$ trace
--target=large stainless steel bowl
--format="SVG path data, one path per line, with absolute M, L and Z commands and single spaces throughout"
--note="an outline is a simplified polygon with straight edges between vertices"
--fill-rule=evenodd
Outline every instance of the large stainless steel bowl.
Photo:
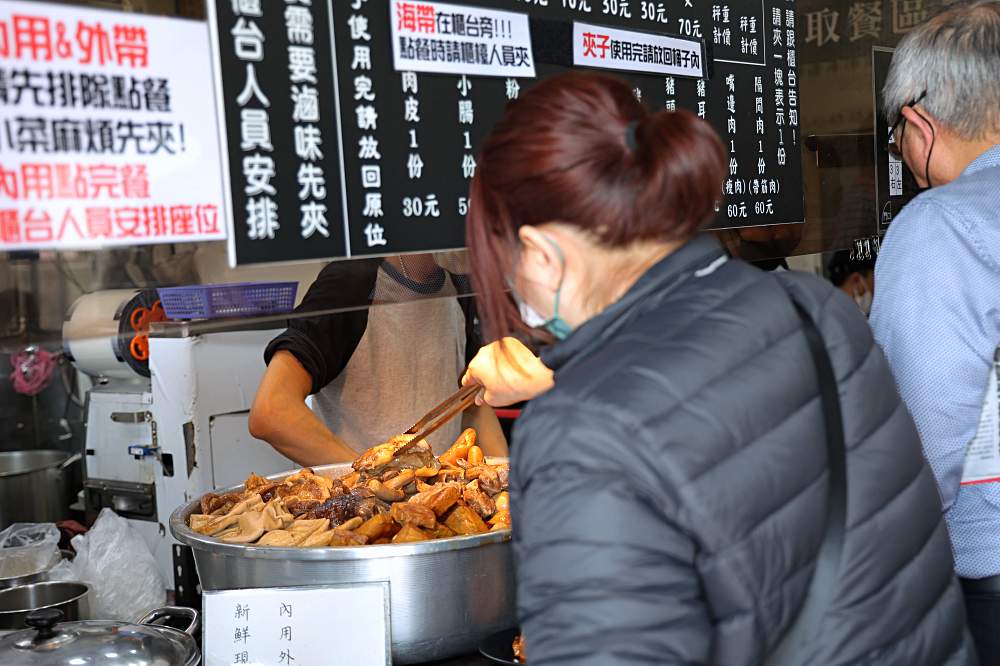
M 175 510 L 170 519 L 170 530 L 177 540 L 192 547 L 203 590 L 212 591 L 388 581 L 390 590 L 391 637 L 393 664 L 409 664 L 450 657 L 474 651 L 483 638 L 515 624 L 514 578 L 509 530 L 416 543 L 327 548 L 280 548 L 230 544 L 196 533 L 187 526 L 188 516 L 201 510 L 198 499 Z M 320 475 L 336 477 L 351 471 L 347 463 L 312 468 Z M 293 472 L 268 477 L 279 480 Z M 240 487 L 217 491 L 222 494 Z

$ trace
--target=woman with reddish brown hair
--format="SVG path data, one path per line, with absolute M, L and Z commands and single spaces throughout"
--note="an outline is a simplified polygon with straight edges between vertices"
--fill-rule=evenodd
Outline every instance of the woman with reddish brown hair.
M 713 237 L 696 233 L 713 218 L 726 173 L 727 155 L 711 127 L 688 112 L 647 112 L 623 82 L 603 75 L 575 73 L 543 81 L 512 103 L 484 145 L 473 186 L 466 235 L 489 344 L 472 363 L 465 380 L 484 384 L 483 400 L 496 406 L 533 397 L 515 429 L 511 454 L 511 491 L 519 614 L 530 665 L 705 664 L 962 666 L 975 663 L 933 478 L 921 454 L 918 437 L 862 315 L 845 295 L 810 275 L 765 273 L 727 256 Z M 544 337 L 549 343 L 539 360 L 513 337 Z

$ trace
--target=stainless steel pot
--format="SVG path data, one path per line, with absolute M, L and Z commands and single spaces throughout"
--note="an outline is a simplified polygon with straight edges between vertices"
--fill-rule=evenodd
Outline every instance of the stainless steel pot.
M 0 453 L 0 530 L 16 522 L 57 522 L 68 517 L 71 479 L 66 468 L 81 459 L 82 455 L 56 450 L 24 450 Z
M 0 639 L 0 662 L 6 666 L 74 666 L 82 664 L 98 664 L 105 666 L 167 665 L 172 666 L 197 666 L 202 658 L 193 635 L 199 626 L 199 613 L 192 609 L 177 607 L 166 607 L 152 611 L 134 624 L 122 622 L 104 621 L 63 622 L 61 611 L 50 609 L 33 612 L 26 620 L 32 629 L 21 631 Z M 183 631 L 156 624 L 158 619 L 175 616 L 186 617 L 190 625 Z
M 389 581 L 392 655 L 394 664 L 411 664 L 473 652 L 483 638 L 515 624 L 514 578 L 509 530 L 416 543 L 327 548 L 281 548 L 228 544 L 192 531 L 187 525 L 188 516 L 201 510 L 197 500 L 176 509 L 170 519 L 170 530 L 177 540 L 192 547 L 203 590 L 207 592 L 236 589 L 334 585 Z M 313 468 L 319 474 L 336 478 L 350 471 L 350 465 L 340 464 Z M 278 480 L 290 472 L 269 477 Z M 240 489 L 236 487 L 216 492 L 222 493 Z
M 60 562 L 62 558 L 61 554 L 57 553 L 46 567 L 38 571 L 32 573 L 19 576 L 7 577 L 0 577 L 0 590 L 41 582 L 48 580 L 50 570 Z
M 81 582 L 53 581 L 19 586 L 0 591 L 0 629 L 8 630 L 23 629 L 28 615 L 33 611 L 41 609 L 59 609 L 67 620 L 78 620 L 89 619 L 90 607 L 90 586 Z

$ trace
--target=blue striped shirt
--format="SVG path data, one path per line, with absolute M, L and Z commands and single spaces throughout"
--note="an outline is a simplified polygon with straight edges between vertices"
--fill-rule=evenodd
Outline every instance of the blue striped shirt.
M 875 294 L 870 321 L 877 341 L 885 351 L 902 397 L 914 418 L 929 462 L 937 479 L 960 577 L 980 578 L 1000 574 L 1000 482 L 960 486 L 966 447 L 976 433 L 995 350 L 1000 344 L 1000 144 L 983 153 L 953 182 L 923 192 L 903 209 L 888 231 L 875 268 Z

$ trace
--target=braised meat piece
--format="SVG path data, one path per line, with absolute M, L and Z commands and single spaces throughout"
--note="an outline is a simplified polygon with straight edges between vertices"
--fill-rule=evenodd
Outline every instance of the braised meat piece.
M 482 466 L 478 478 L 481 489 L 492 495 L 508 490 L 509 465 L 505 463 L 497 465 L 488 465 Z
M 417 469 L 434 466 L 436 460 L 429 444 L 424 440 L 412 442 L 407 435 L 401 435 L 391 439 L 387 442 L 368 449 L 353 464 L 353 469 L 362 474 L 371 477 L 379 477 L 387 470 Z
M 490 518 L 496 511 L 496 505 L 494 499 L 480 489 L 479 482 L 477 479 L 463 488 L 463 500 L 485 520 Z
M 286 506 L 291 513 L 296 516 L 308 513 L 320 507 L 324 503 L 317 499 L 302 499 L 293 497 L 285 500 Z
M 202 514 L 216 514 L 217 512 L 223 514 L 227 513 L 237 504 L 244 499 L 244 493 L 238 492 L 234 492 L 219 496 L 213 493 L 206 493 L 201 499 L 201 510 Z
M 244 487 L 245 492 L 259 492 L 264 488 L 272 484 L 270 481 L 252 472 L 251 475 L 245 480 Z
M 386 513 L 389 509 L 389 505 L 379 499 L 366 488 L 359 487 L 346 494 L 332 497 L 314 507 L 304 514 L 304 518 L 327 518 L 336 527 L 355 517 L 360 517 L 365 520 L 381 513 Z
M 317 505 L 302 516 L 307 519 L 327 518 L 333 526 L 339 525 L 356 516 L 361 508 L 362 499 L 352 493 L 331 498 Z
M 348 531 L 343 531 L 338 529 L 334 529 L 328 546 L 351 546 L 366 545 L 368 541 L 367 537 Z
M 392 505 L 390 512 L 390 517 L 396 522 L 404 526 L 411 524 L 420 527 L 428 529 L 434 528 L 436 522 L 436 516 L 434 512 L 430 507 L 420 504 L 405 502 L 399 502 Z
M 324 501 L 330 497 L 333 486 L 333 481 L 324 477 L 316 476 L 310 469 L 305 469 L 287 479 L 275 490 L 276 495 L 283 498 L 312 499 Z

